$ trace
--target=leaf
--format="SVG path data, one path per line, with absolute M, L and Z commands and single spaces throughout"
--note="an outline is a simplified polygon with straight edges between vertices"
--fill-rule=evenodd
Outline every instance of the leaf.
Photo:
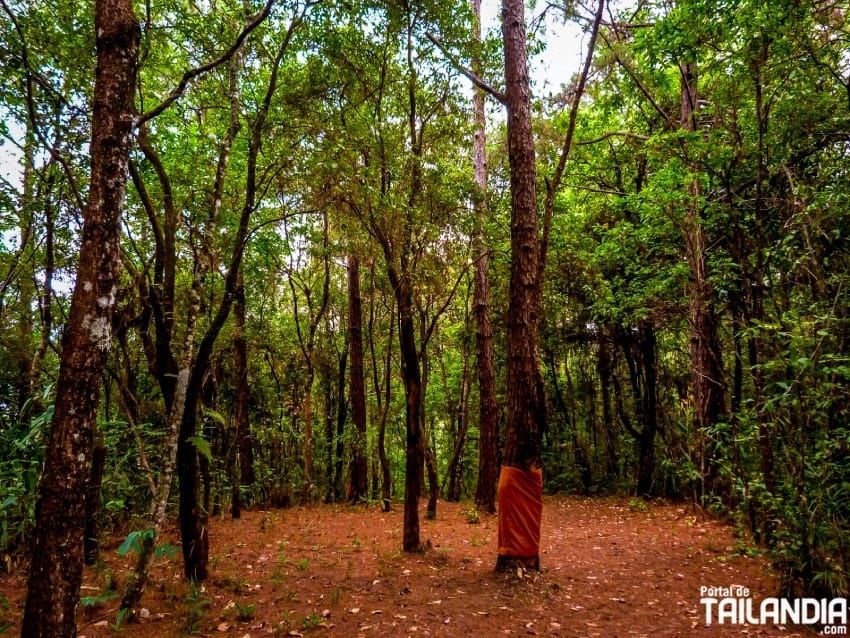
M 209 442 L 201 436 L 188 437 L 187 442 L 193 445 L 199 454 L 209 461 L 213 460 L 211 447 Z
M 168 558 L 172 559 L 176 557 L 179 547 L 176 545 L 167 543 L 162 545 L 161 545 L 156 548 L 155 557 L 157 558 L 161 558 L 164 556 L 168 556 Z
M 153 537 L 153 530 L 149 529 L 144 529 L 142 530 L 137 530 L 130 533 L 118 549 L 117 552 L 119 556 L 126 556 L 131 550 L 138 554 L 142 553 L 142 544 Z
M 91 596 L 81 597 L 80 604 L 85 607 L 89 607 L 98 605 L 117 597 L 118 593 L 114 591 L 109 591 L 103 594 L 95 596 Z
M 224 427 L 226 424 L 226 420 L 224 416 L 220 413 L 214 410 L 204 407 L 203 406 L 202 411 L 203 415 L 212 419 Z
M 113 626 L 113 629 L 118 630 L 126 615 L 129 613 L 130 609 L 128 608 L 122 608 L 117 615 L 116 620 Z
M 117 551 L 118 556 L 126 556 L 131 550 L 131 549 L 138 552 L 138 536 L 141 531 L 132 531 L 126 538 Z

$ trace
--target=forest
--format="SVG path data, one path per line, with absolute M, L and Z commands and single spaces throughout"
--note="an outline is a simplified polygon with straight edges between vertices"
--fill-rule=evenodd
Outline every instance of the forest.
M 365 502 L 404 508 L 403 551 L 420 551 L 418 502 L 427 498 L 427 517 L 439 517 L 438 501 L 470 502 L 481 512 L 500 514 L 500 540 L 529 481 L 533 510 L 541 493 L 657 497 L 687 502 L 738 529 L 767 551 L 787 593 L 846 597 L 850 591 L 850 39 L 849 5 L 840 0 L 696 0 L 502 1 L 492 25 L 481 19 L 481 2 L 422 0 L 0 0 L 0 573 L 30 564 L 25 636 L 72 635 L 82 565 L 97 562 L 99 538 L 120 529 L 139 560 L 122 600 L 122 611 L 134 614 L 166 521 L 179 520 L 185 578 L 197 583 L 209 577 L 208 533 L 218 519 L 253 507 Z M 534 70 L 553 35 L 568 30 L 580 45 L 544 79 Z M 520 538 L 493 563 L 537 567 L 537 551 Z

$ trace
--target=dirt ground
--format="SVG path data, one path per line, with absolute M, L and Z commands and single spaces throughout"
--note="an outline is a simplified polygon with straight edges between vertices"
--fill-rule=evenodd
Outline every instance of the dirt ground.
M 809 636 L 815 633 L 802 627 L 706 625 L 699 587 L 746 586 L 754 598 L 777 595 L 778 581 L 764 558 L 750 557 L 745 544 L 734 537 L 729 528 L 681 505 L 620 499 L 547 497 L 544 505 L 540 572 L 502 574 L 493 572 L 497 550 L 497 518 L 476 515 L 471 505 L 440 502 L 436 521 L 421 516 L 421 537 L 429 547 L 421 554 L 401 553 L 402 505 L 385 514 L 376 506 L 318 506 L 246 512 L 240 520 L 213 520 L 210 530 L 211 577 L 202 589 L 193 590 L 181 579 L 181 557 L 157 559 L 138 623 L 121 626 L 120 635 L 167 637 L 191 634 L 226 637 L 297 636 L 383 637 L 438 636 L 486 638 L 493 636 L 630 637 L 741 636 Z M 103 550 L 104 566 L 86 570 L 83 595 L 91 600 L 78 612 L 78 637 L 93 638 L 119 635 L 114 628 L 119 597 L 97 602 L 112 581 L 120 586 L 132 565 L 132 556 L 121 558 L 116 553 L 120 538 Z M 24 592 L 24 576 L 0 578 L 0 591 L 11 604 L 0 619 L 13 624 L 6 633 L 17 636 Z M 170 530 L 167 541 L 177 543 L 176 531 Z

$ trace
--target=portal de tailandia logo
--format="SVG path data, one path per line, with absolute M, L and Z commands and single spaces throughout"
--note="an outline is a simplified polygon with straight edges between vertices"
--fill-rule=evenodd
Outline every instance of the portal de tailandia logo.
M 700 586 L 700 601 L 704 614 L 705 625 L 736 625 L 765 626 L 807 625 L 817 628 L 822 635 L 848 635 L 848 607 L 847 598 L 786 598 L 768 597 L 758 600 L 752 597 L 749 589 L 741 585 L 732 584 L 728 586 Z

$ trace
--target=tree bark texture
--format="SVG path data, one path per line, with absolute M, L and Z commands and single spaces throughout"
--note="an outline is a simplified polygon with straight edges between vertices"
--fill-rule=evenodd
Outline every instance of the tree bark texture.
M 506 436 L 504 464 L 527 470 L 541 466 L 542 434 L 546 419 L 543 381 L 538 354 L 539 294 L 540 283 L 538 265 L 539 251 L 536 159 L 531 120 L 529 78 L 528 74 L 523 0 L 503 0 L 503 32 L 505 52 L 506 97 L 508 109 L 508 136 L 511 194 L 511 271 L 509 289 L 507 360 L 508 385 L 507 390 L 508 425 Z
M 711 307 L 712 287 L 708 279 L 706 250 L 707 240 L 697 201 L 700 193 L 699 177 L 695 175 L 693 181 L 688 188 L 690 199 L 685 215 L 684 229 L 687 261 L 691 272 L 689 292 L 690 344 L 689 348 L 693 380 L 693 427 L 702 449 L 700 468 L 706 490 L 713 493 L 719 470 L 719 459 L 715 458 L 715 450 L 719 442 L 713 439 L 708 432 L 725 414 L 726 383 L 718 332 L 718 319 Z M 680 125 L 683 130 L 692 132 L 696 130 L 696 107 L 698 95 L 696 63 L 689 63 L 682 66 L 681 79 L 681 116 Z
M 375 375 L 375 395 L 378 400 L 380 413 L 377 445 L 381 471 L 381 491 L 382 511 L 386 512 L 390 511 L 392 487 L 392 477 L 390 464 L 386 449 L 386 426 L 392 395 L 392 348 L 394 337 L 395 322 L 390 322 L 389 333 L 387 338 L 386 353 L 384 363 L 384 381 L 383 394 L 378 382 L 377 371 L 378 367 L 374 347 L 375 343 L 373 325 L 374 312 L 370 312 L 370 346 L 372 353 L 373 370 Z M 372 286 L 374 290 L 374 268 L 372 268 Z M 381 395 L 384 395 L 383 406 L 381 406 Z M 374 297 L 370 308 L 374 309 Z M 389 312 L 392 316 L 392 307 Z
M 420 530 L 418 510 L 418 503 L 421 492 L 420 469 L 424 461 L 420 422 L 421 380 L 417 348 L 416 348 L 411 284 L 406 276 L 400 279 L 396 276 L 390 279 L 397 292 L 399 323 L 399 336 L 406 404 L 406 446 L 403 551 L 411 552 L 420 550 Z
M 344 435 L 348 412 L 348 406 L 345 393 L 348 362 L 348 348 L 346 344 L 339 356 L 337 368 L 337 392 L 335 428 L 335 432 L 331 438 L 332 446 L 333 468 L 331 484 L 331 490 L 334 496 L 334 502 L 341 500 L 343 492 L 342 483 L 343 485 L 344 443 Z M 330 422 L 332 416 L 328 415 L 328 419 Z M 332 402 L 328 402 L 329 407 Z
M 653 484 L 655 456 L 655 440 L 658 429 L 657 398 L 657 373 L 656 340 L 655 328 L 648 322 L 644 322 L 640 327 L 640 358 L 643 369 L 643 378 L 644 388 L 641 414 L 643 423 L 638 442 L 638 462 L 637 495 L 642 496 L 647 496 L 651 494 Z
M 348 297 L 349 301 L 348 316 L 350 364 L 349 382 L 352 419 L 355 427 L 352 443 L 351 478 L 349 499 L 354 502 L 368 498 L 368 470 L 366 449 L 367 421 L 363 355 L 362 304 L 360 289 L 360 265 L 357 257 L 351 254 L 348 258 Z
M 234 305 L 235 336 L 234 343 L 234 373 L 236 384 L 235 410 L 236 432 L 239 461 L 239 479 L 233 488 L 232 516 L 237 519 L 241 514 L 242 499 L 241 494 L 241 486 L 251 486 L 255 481 L 253 443 L 250 427 L 250 416 L 249 412 L 250 392 L 248 383 L 247 340 L 245 334 L 246 315 L 244 283 L 241 271 L 237 279 L 237 287 Z
M 93 109 L 91 153 L 91 174 L 88 201 L 83 212 L 83 228 L 77 274 L 68 320 L 63 333 L 61 362 L 57 385 L 54 418 L 39 491 L 32 556 L 22 634 L 28 638 L 62 638 L 76 635 L 75 612 L 79 597 L 83 563 L 83 542 L 86 508 L 86 496 L 102 373 L 111 343 L 111 327 L 120 270 L 119 239 L 119 216 L 124 202 L 133 120 L 133 91 L 140 36 L 140 28 L 129 0 L 97 0 L 95 7 L 97 62 Z
M 523 0 L 502 0 L 502 27 L 504 47 L 511 195 L 511 268 L 507 322 L 507 425 L 503 465 L 536 475 L 541 466 L 542 438 L 546 419 L 544 385 L 539 359 L 538 338 L 540 283 L 536 160 L 532 128 Z M 530 478 L 522 484 L 530 486 L 525 492 L 506 491 L 500 479 L 499 500 L 500 515 L 509 520 L 516 519 L 516 509 L 522 506 L 529 494 L 538 489 L 542 492 L 542 482 Z M 504 568 L 513 557 L 501 550 L 518 545 L 503 535 L 523 534 L 517 525 L 500 525 L 499 558 L 496 569 Z M 530 527 L 537 526 L 538 544 L 540 519 L 538 508 L 527 508 L 530 517 L 522 517 Z M 525 563 L 539 567 L 538 557 L 521 556 Z
M 473 107 L 475 126 L 473 137 L 473 156 L 474 190 L 473 204 L 476 224 L 473 240 L 474 262 L 474 288 L 473 301 L 476 331 L 477 370 L 479 387 L 479 403 L 478 426 L 479 430 L 478 475 L 475 500 L 478 509 L 491 514 L 496 513 L 496 491 L 499 472 L 499 441 L 494 358 L 493 331 L 490 309 L 489 254 L 484 231 L 487 215 L 487 187 L 486 118 L 484 96 L 482 89 L 476 89 L 473 98 Z M 475 39 L 481 41 L 480 0 L 471 0 L 475 17 Z M 480 74 L 482 64 L 479 58 L 473 61 L 473 69 Z

